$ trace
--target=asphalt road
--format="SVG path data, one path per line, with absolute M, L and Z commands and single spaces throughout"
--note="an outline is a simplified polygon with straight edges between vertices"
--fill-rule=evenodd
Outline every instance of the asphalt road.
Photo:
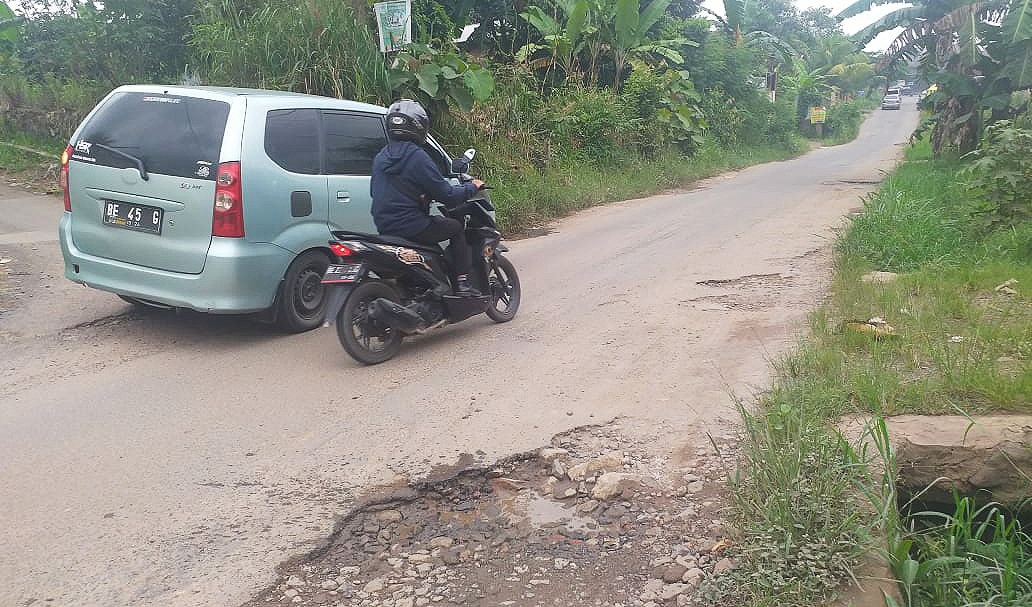
M 134 311 L 113 296 L 65 281 L 56 237 L 61 201 L 0 189 L 0 533 L 0 606 L 73 605 L 81 607 L 237 605 L 274 579 L 276 565 L 313 548 L 361 495 L 379 486 L 411 482 L 440 467 L 484 463 L 548 444 L 553 435 L 575 427 L 620 419 L 623 432 L 655 435 L 656 427 L 669 428 L 655 447 L 673 453 L 735 425 L 734 396 L 746 397 L 769 383 L 769 362 L 794 342 L 826 286 L 833 232 L 894 163 L 918 119 L 911 97 L 900 112 L 874 111 L 855 142 L 708 180 L 689 190 L 609 205 L 557 222 L 551 234 L 509 243 L 524 287 L 523 306 L 515 321 L 499 326 L 482 317 L 407 342 L 397 359 L 376 367 L 361 367 L 346 356 L 330 328 L 290 337 L 242 318 Z

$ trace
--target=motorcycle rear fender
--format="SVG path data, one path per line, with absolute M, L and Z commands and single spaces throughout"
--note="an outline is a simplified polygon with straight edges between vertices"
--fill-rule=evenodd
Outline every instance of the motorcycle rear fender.
M 361 278 L 357 281 L 352 283 L 324 284 L 325 294 L 327 300 L 325 318 L 323 326 L 332 326 L 335 322 L 337 316 L 347 300 L 351 293 L 363 280 Z

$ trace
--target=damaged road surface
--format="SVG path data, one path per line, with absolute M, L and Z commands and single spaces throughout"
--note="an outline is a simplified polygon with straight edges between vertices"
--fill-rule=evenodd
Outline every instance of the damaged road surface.
M 330 329 L 288 336 L 244 318 L 132 309 L 112 295 L 75 286 L 64 279 L 55 232 L 62 201 L 0 191 L 0 286 L 0 577 L 5 583 L 0 606 L 178 607 L 274 604 L 331 605 L 481 604 L 552 605 L 682 603 L 697 569 L 707 575 L 720 561 L 719 476 L 734 461 L 735 395 L 746 399 L 769 383 L 769 360 L 792 345 L 827 283 L 833 230 L 860 204 L 859 196 L 891 166 L 916 121 L 916 112 L 873 113 L 857 142 L 707 180 L 696 189 L 600 207 L 556 223 L 548 235 L 510 242 L 525 294 L 519 316 L 506 325 L 474 320 L 411 341 L 396 359 L 375 367 L 360 367 L 344 354 Z M 614 499 L 592 498 L 598 482 L 563 480 L 536 454 L 549 445 L 572 452 L 559 465 L 573 466 L 613 452 L 624 454 L 619 473 L 655 480 Z M 363 509 L 383 487 L 419 489 L 378 510 Z M 544 520 L 558 510 L 577 513 L 578 525 Z M 577 446 L 600 431 L 603 443 Z
M 283 568 L 280 583 L 255 598 L 248 606 L 309 604 L 421 606 L 437 603 L 460 605 L 579 605 L 644 604 L 672 600 L 686 603 L 708 574 L 734 565 L 721 554 L 720 489 L 736 452 L 729 436 L 680 463 L 656 457 L 623 440 L 621 427 L 616 424 L 571 432 L 535 454 L 516 457 L 485 470 L 467 471 L 441 482 L 430 482 L 364 506 L 345 518 L 330 543 L 302 563 Z

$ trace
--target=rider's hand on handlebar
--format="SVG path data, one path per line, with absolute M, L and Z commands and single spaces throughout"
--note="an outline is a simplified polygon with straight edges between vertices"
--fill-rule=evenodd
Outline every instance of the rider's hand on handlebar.
M 483 190 L 485 185 L 483 181 L 479 179 L 478 179 L 473 178 L 472 183 L 477 187 L 478 191 Z

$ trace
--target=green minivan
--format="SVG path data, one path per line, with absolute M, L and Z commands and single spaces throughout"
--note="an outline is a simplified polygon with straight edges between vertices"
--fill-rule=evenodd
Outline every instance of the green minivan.
M 73 134 L 61 161 L 65 211 L 59 229 L 67 279 L 116 294 L 131 303 L 218 313 L 259 313 L 288 331 L 301 332 L 321 325 L 325 304 L 320 279 L 333 254 L 327 249 L 331 230 L 375 232 L 370 212 L 369 182 L 373 158 L 386 143 L 385 108 L 343 100 L 285 92 L 211 87 L 133 85 L 116 88 L 95 107 Z M 430 142 L 444 168 L 451 162 L 436 142 Z

